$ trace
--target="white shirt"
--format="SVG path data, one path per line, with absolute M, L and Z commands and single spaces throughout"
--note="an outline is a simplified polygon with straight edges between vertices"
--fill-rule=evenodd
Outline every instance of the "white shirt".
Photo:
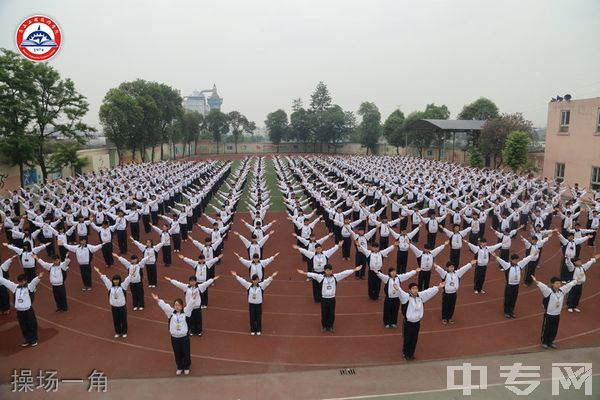
M 354 271 L 352 269 L 349 269 L 336 273 L 330 276 L 326 276 L 323 274 L 313 273 L 311 272 L 307 273 L 307 276 L 313 279 L 322 284 L 322 298 L 334 298 L 336 294 L 336 290 L 337 282 L 351 275 Z
M 413 323 L 418 322 L 422 319 L 424 312 L 423 306 L 425 302 L 431 299 L 434 295 L 438 293 L 438 287 L 433 287 L 420 292 L 419 291 L 416 297 L 413 296 L 405 292 L 400 288 L 400 299 L 403 305 L 404 304 L 408 303 L 406 314 L 406 320 Z
M 183 312 L 176 312 L 171 306 L 166 303 L 162 299 L 157 302 L 160 307 L 169 319 L 169 331 L 171 335 L 176 338 L 185 337 L 188 333 L 188 328 L 186 320 L 186 317 L 190 317 L 192 312 L 192 304 L 189 303 L 184 307 Z
M 548 305 L 546 310 L 546 314 L 555 316 L 560 314 L 563 306 L 563 302 L 566 295 L 576 284 L 577 282 L 574 280 L 564 285 L 555 291 L 546 285 L 540 282 L 537 282 L 538 287 L 542 293 L 544 297 L 549 299 L 548 301 Z
M 0 284 L 4 286 L 9 290 L 15 294 L 15 307 L 17 311 L 25 311 L 29 310 L 32 304 L 30 292 L 35 292 L 38 285 L 40 281 L 40 277 L 35 277 L 26 287 L 22 287 L 4 278 L 0 274 Z
M 263 291 L 270 285 L 273 280 L 273 277 L 269 277 L 260 283 L 256 286 L 252 286 L 252 284 L 244 279 L 238 276 L 235 277 L 241 285 L 247 289 L 248 295 L 247 299 L 249 303 L 254 304 L 262 304 L 263 300 Z
M 111 306 L 116 307 L 124 307 L 126 303 L 125 293 L 130 282 L 132 278 L 129 274 L 119 286 L 113 286 L 112 280 L 105 276 L 106 275 L 101 275 L 101 279 L 105 285 L 109 293 L 109 302 Z

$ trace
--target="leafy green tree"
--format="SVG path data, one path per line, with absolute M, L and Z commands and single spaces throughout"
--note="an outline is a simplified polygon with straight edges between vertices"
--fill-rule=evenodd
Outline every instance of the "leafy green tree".
M 397 154 L 399 154 L 399 147 L 404 146 L 406 142 L 405 137 L 403 130 L 405 118 L 403 112 L 398 109 L 392 112 L 385 121 L 383 125 L 383 134 L 386 139 L 390 145 L 395 146 Z
M 423 158 L 423 151 L 431 146 L 431 144 L 433 141 L 433 134 L 430 132 L 416 131 L 408 128 L 413 121 L 425 118 L 424 116 L 424 112 L 420 111 L 416 111 L 411 113 L 406 117 L 403 130 L 405 137 L 406 142 L 411 146 L 417 149 L 419 157 Z
M 514 131 L 508 135 L 505 146 L 502 153 L 504 162 L 515 172 L 525 167 L 528 161 L 528 149 L 531 142 L 530 134 L 526 132 Z
M 150 82 L 150 91 L 155 100 L 158 111 L 158 123 L 160 135 L 160 159 L 163 160 L 164 156 L 163 144 L 171 142 L 174 151 L 175 144 L 180 138 L 180 130 L 173 128 L 176 122 L 183 112 L 182 102 L 182 98 L 179 91 L 165 84 L 162 83 Z
M 33 66 L 32 82 L 34 87 L 32 127 L 31 133 L 37 137 L 36 159 L 41 170 L 43 183 L 47 182 L 48 172 L 47 159 L 48 155 L 47 146 L 54 138 L 61 137 L 75 141 L 80 144 L 84 144 L 95 129 L 82 122 L 82 118 L 86 115 L 89 107 L 85 97 L 76 91 L 74 83 L 71 79 L 62 79 L 55 69 L 44 63 L 38 63 Z
M 374 155 L 377 151 L 377 144 L 381 134 L 381 115 L 376 105 L 371 102 L 362 102 L 357 113 L 363 118 L 359 126 L 361 133 L 361 144 L 367 148 L 367 153 L 368 155 L 370 150 Z
M 497 117 L 499 113 L 499 109 L 494 102 L 484 97 L 480 97 L 480 98 L 469 104 L 464 105 L 462 110 L 458 116 L 458 119 L 463 120 L 486 120 Z
M 294 99 L 292 107 L 292 112 L 290 116 L 290 138 L 303 143 L 305 153 L 307 150 L 307 145 L 311 138 L 311 117 L 308 111 L 303 108 L 301 99 Z
M 134 161 L 136 149 L 141 149 L 141 143 L 146 140 L 143 136 L 142 123 L 144 117 L 142 108 L 138 103 L 137 99 L 125 91 L 119 88 L 113 88 L 108 91 L 104 98 L 99 111 L 99 119 L 105 135 L 116 147 L 119 164 L 122 162 L 123 153 L 126 148 L 131 151 Z
M 229 130 L 229 121 L 228 116 L 217 109 L 212 109 L 206 117 L 205 121 L 207 129 L 212 135 L 213 140 L 216 142 L 217 148 L 217 155 L 219 152 L 219 145 L 222 139 L 222 136 L 226 134 Z
M 450 116 L 450 112 L 446 105 L 437 106 L 433 103 L 427 105 L 422 118 L 427 119 L 448 119 Z M 440 160 L 441 158 L 441 153 L 445 143 L 450 137 L 449 133 L 442 131 L 438 131 L 433 133 L 433 141 L 438 149 L 438 155 L 437 159 Z
M 473 167 L 477 167 L 480 168 L 484 166 L 484 162 L 482 153 L 481 152 L 478 147 L 471 147 L 469 150 L 469 165 Z
M 493 161 L 492 167 L 497 168 L 501 166 L 503 161 L 502 151 L 505 147 L 507 138 L 510 132 L 517 131 L 525 132 L 530 135 L 533 130 L 533 123 L 525 119 L 520 112 L 513 114 L 502 114 L 497 117 L 487 120 L 482 129 L 480 143 L 482 153 Z
M 31 78 L 34 64 L 24 59 L 20 55 L 5 49 L 1 49 L 0 58 L 0 157 L 6 164 L 19 166 L 20 184 L 24 187 L 23 174 L 24 166 L 34 165 L 36 159 L 37 139 L 28 129 L 33 117 L 33 97 L 35 93 Z
M 69 167 L 71 170 L 71 175 L 75 175 L 77 173 L 81 173 L 82 168 L 88 165 L 89 162 L 87 158 L 81 157 L 77 154 L 80 148 L 80 144 L 77 142 L 67 144 L 59 143 L 54 149 L 49 159 L 49 163 L 50 171 L 53 173 L 61 172 L 64 167 Z
M 245 133 L 253 134 L 256 127 L 255 123 L 248 120 L 244 115 L 237 111 L 231 111 L 228 115 L 232 133 L 235 145 L 235 152 L 237 155 L 238 149 L 238 142 L 240 137 Z
M 199 138 L 202 126 L 204 120 L 203 115 L 195 111 L 186 110 L 182 115 L 181 120 L 183 134 L 184 140 L 184 146 L 183 153 L 185 153 L 185 145 L 187 142 L 188 152 L 188 156 L 191 156 L 191 152 L 192 142 L 194 142 L 194 155 L 197 151 L 197 142 Z
M 270 141 L 277 146 L 277 152 L 279 152 L 279 148 L 281 141 L 286 139 L 289 133 L 288 118 L 286 113 L 283 109 L 279 109 L 275 111 L 268 114 L 265 123 L 269 136 Z
M 321 142 L 321 151 L 323 143 L 329 142 L 329 138 L 330 126 L 328 126 L 327 115 L 328 110 L 332 107 L 332 99 L 327 87 L 323 82 L 319 82 L 312 95 L 309 109 L 310 117 L 309 119 L 311 127 L 311 139 L 312 139 L 316 150 L 316 143 Z

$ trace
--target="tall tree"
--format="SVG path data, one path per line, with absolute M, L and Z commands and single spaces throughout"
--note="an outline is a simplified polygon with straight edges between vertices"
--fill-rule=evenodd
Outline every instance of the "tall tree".
M 464 105 L 463 109 L 458 116 L 458 119 L 463 120 L 486 120 L 497 117 L 499 112 L 498 108 L 494 102 L 484 97 L 480 97 L 480 98 L 469 104 Z
M 150 82 L 150 91 L 156 103 L 158 111 L 158 124 L 160 135 L 160 159 L 163 160 L 164 156 L 163 144 L 171 142 L 174 150 L 175 144 L 178 140 L 179 130 L 174 129 L 174 125 L 183 111 L 182 102 L 182 98 L 179 91 L 165 84 L 162 83 Z
M 277 152 L 279 152 L 279 146 L 282 140 L 284 140 L 287 138 L 289 130 L 288 123 L 288 118 L 286 113 L 283 109 L 279 109 L 275 111 L 268 114 L 265 123 L 269 136 L 270 141 L 277 146 Z
M 329 142 L 328 134 L 329 132 L 329 127 L 327 126 L 326 115 L 327 111 L 332 107 L 332 99 L 327 87 L 323 82 L 319 82 L 311 96 L 310 108 L 309 111 L 310 115 L 309 119 L 311 127 L 311 140 L 312 138 L 316 150 L 316 143 L 321 142 L 321 150 L 324 142 Z
M 233 111 L 228 114 L 230 123 L 232 136 L 233 136 L 235 147 L 235 153 L 238 154 L 238 142 L 240 137 L 245 133 L 253 134 L 254 130 L 256 129 L 256 125 L 252 122 L 247 119 L 244 115 L 237 111 Z
M 119 88 L 113 88 L 108 91 L 104 98 L 99 111 L 99 119 L 105 135 L 116 146 L 119 163 L 121 165 L 124 149 L 130 150 L 134 161 L 136 151 L 144 140 L 142 128 L 143 114 L 143 110 L 138 103 L 136 98 Z
M 363 102 L 360 106 L 357 113 L 363 118 L 359 126 L 361 134 L 361 144 L 367 148 L 367 153 L 368 155 L 370 150 L 374 155 L 377 151 L 377 144 L 381 134 L 381 115 L 376 105 L 371 102 Z
M 390 145 L 395 146 L 397 154 L 399 154 L 399 147 L 403 146 L 406 144 L 403 129 L 405 118 L 404 114 L 401 110 L 397 109 L 391 113 L 385 121 L 383 125 L 383 134 L 386 139 Z
M 501 114 L 500 116 L 487 120 L 482 128 L 481 135 L 481 150 L 483 154 L 491 159 L 493 168 L 497 168 L 501 166 L 503 161 L 502 152 L 506 144 L 506 140 L 510 132 L 517 131 L 525 132 L 530 135 L 533 131 L 533 123 L 525 119 L 520 112 L 513 114 Z
M 517 131 L 513 131 L 508 135 L 505 146 L 503 150 L 503 158 L 506 164 L 515 172 L 525 167 L 528 161 L 528 151 L 531 140 L 530 133 Z
M 323 131 L 325 134 L 324 140 L 330 145 L 334 145 L 334 151 L 337 152 L 338 144 L 345 140 L 355 127 L 356 123 L 354 115 L 352 112 L 346 112 L 338 105 L 333 105 L 323 114 L 323 124 L 324 128 Z
M 191 143 L 194 142 L 194 154 L 198 153 L 197 152 L 197 142 L 199 138 L 202 126 L 204 120 L 203 115 L 195 111 L 185 110 L 182 116 L 182 124 L 183 136 L 185 139 L 185 141 L 188 145 L 188 156 L 191 156 Z M 185 151 L 185 145 L 184 148 Z
M 222 136 L 226 134 L 229 130 L 229 121 L 228 116 L 217 109 L 212 109 L 206 117 L 205 121 L 207 129 L 212 135 L 213 139 L 216 143 L 217 147 L 217 155 L 219 152 L 219 145 L 222 139 Z
M 57 145 L 49 158 L 49 162 L 48 164 L 52 173 L 61 172 L 64 167 L 69 167 L 71 170 L 71 175 L 75 175 L 77 173 L 81 173 L 81 169 L 87 165 L 88 165 L 88 158 L 80 157 L 78 154 L 80 147 L 79 143 L 75 142 L 74 143 L 64 144 L 62 143 Z
M 290 137 L 295 140 L 304 143 L 304 151 L 307 152 L 307 144 L 310 140 L 311 136 L 311 119 L 308 111 L 303 108 L 301 99 L 294 99 L 292 106 L 292 112 L 290 116 Z
M 405 141 L 411 146 L 417 149 L 419 157 L 423 158 L 423 151 L 429 147 L 430 147 L 433 140 L 433 134 L 430 132 L 416 131 L 408 128 L 413 121 L 424 118 L 424 112 L 420 111 L 416 111 L 409 114 L 406 118 L 404 124 L 403 130 L 405 137 Z
M 32 79 L 35 94 L 32 100 L 33 104 L 32 132 L 37 138 L 36 160 L 41 169 L 43 182 L 47 183 L 48 169 L 46 159 L 48 155 L 47 148 L 49 141 L 57 137 L 67 138 L 82 144 L 86 142 L 89 135 L 96 130 L 81 121 L 88 110 L 88 104 L 84 96 L 77 92 L 73 81 L 69 79 L 62 79 L 57 71 L 45 63 L 34 64 Z
M 23 175 L 24 166 L 33 165 L 36 158 L 37 138 L 28 131 L 28 127 L 32 120 L 33 114 L 33 107 L 32 100 L 35 93 L 31 79 L 33 72 L 33 64 L 14 52 L 1 48 L 0 61 L 0 156 L 5 163 L 18 166 L 21 186 L 24 186 Z

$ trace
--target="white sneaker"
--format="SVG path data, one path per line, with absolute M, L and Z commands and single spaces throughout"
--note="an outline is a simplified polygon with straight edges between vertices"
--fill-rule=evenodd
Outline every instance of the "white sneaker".
M 205 309 L 208 307 L 205 305 L 201 305 L 201 309 Z
M 261 334 L 260 330 L 259 332 L 256 333 L 257 336 L 260 336 Z
M 255 332 L 251 332 L 251 335 L 254 336 L 257 334 Z
M 115 338 L 117 338 L 121 336 L 119 334 L 115 334 L 114 337 Z
M 138 310 L 140 310 L 140 311 L 144 309 L 144 307 L 139 307 Z
M 136 311 L 138 310 L 138 307 L 134 307 L 133 310 Z
M 480 291 L 481 294 L 485 294 L 486 292 L 483 290 Z
M 578 313 L 582 312 L 581 311 L 580 309 L 576 308 L 574 308 L 574 311 Z
M 476 290 L 474 290 L 475 295 L 476 294 L 478 294 L 480 293 Z
M 570 308 L 569 307 L 568 312 L 572 313 L 574 311 L 572 310 L 574 309 Z
M 123 338 L 127 338 L 127 334 L 123 334 L 122 336 Z
M 184 374 L 187 375 L 189 375 L 190 371 L 191 370 L 184 370 Z
M 182 374 L 182 370 L 176 370 L 176 375 L 181 375 Z

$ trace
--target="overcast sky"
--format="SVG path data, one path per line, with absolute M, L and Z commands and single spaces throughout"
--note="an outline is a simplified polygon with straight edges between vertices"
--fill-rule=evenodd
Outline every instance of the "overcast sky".
M 262 126 L 267 113 L 282 107 L 289 112 L 292 99 L 300 97 L 306 103 L 319 80 L 326 82 L 335 103 L 355 112 L 362 101 L 376 102 L 384 118 L 399 106 L 405 113 L 424 109 L 426 103 L 447 104 L 454 119 L 464 105 L 482 96 L 492 99 L 503 112 L 521 112 L 537 126 L 546 126 L 547 101 L 554 95 L 569 93 L 575 98 L 600 96 L 600 0 L 515 0 L 503 1 L 469 0 L 438 1 L 318 0 L 169 1 L 115 0 L 88 1 L 76 0 L 0 0 L 0 47 L 16 50 L 14 40 L 16 27 L 22 19 L 37 13 L 46 14 L 59 22 L 63 33 L 63 48 L 50 62 L 62 75 L 73 79 L 79 91 L 88 98 L 91 107 L 85 122 L 98 126 L 98 110 L 106 91 L 122 82 L 138 78 L 163 82 L 180 90 L 184 96 L 196 89 L 210 89 L 214 82 L 224 100 L 222 111 L 238 110 Z

